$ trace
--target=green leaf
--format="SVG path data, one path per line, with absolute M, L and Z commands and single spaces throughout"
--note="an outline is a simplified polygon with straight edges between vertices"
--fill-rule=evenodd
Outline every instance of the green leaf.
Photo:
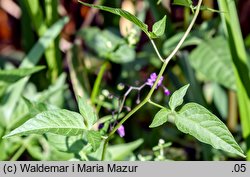
M 102 140 L 100 132 L 95 131 L 91 130 L 89 131 L 87 131 L 87 139 L 88 141 L 91 145 L 94 151 L 96 151 L 99 147 L 101 143 L 101 139 Z
M 162 36 L 164 34 L 166 25 L 166 14 L 162 19 L 155 23 L 152 28 L 153 29 L 153 33 L 158 37 Z
M 88 129 L 91 129 L 94 124 L 95 124 L 97 120 L 97 116 L 95 111 L 93 107 L 92 107 L 90 103 L 86 98 L 82 97 L 78 97 L 78 104 L 79 110 L 84 119 L 86 126 L 87 124 Z
M 8 125 L 9 130 L 10 129 L 14 129 L 18 127 L 24 123 L 31 118 L 42 112 L 50 110 L 60 109 L 53 105 L 37 102 L 32 102 L 29 100 L 23 97 L 19 102 L 16 109 L 15 110 L 12 115 L 13 119 L 12 120 Z M 21 101 L 22 100 L 24 101 Z M 23 102 L 25 103 L 22 103 Z
M 86 127 L 84 123 L 83 117 L 79 114 L 78 113 L 62 109 L 60 109 L 56 110 L 46 111 L 36 115 L 36 116 L 32 118 L 19 127 L 15 129 L 8 134 L 4 136 L 4 138 L 8 138 L 13 136 L 17 136 L 32 134 L 43 134 L 48 132 L 67 136 L 73 136 L 81 134 L 85 131 L 86 131 Z
M 123 160 L 128 156 L 143 143 L 143 139 L 138 139 L 138 140 L 128 143 L 122 144 L 111 146 L 108 147 L 108 151 L 111 155 L 111 160 Z
M 148 26 L 144 23 L 140 21 L 137 17 L 126 11 L 118 8 L 114 8 L 103 6 L 95 5 L 86 3 L 79 1 L 78 2 L 86 6 L 93 7 L 91 8 L 96 8 L 102 10 L 107 11 L 114 14 L 118 15 L 125 18 L 130 21 L 136 25 L 142 30 L 150 37 L 150 33 L 148 31 Z
M 84 39 L 86 45 L 95 52 L 98 56 L 106 58 L 108 57 L 109 53 L 114 52 L 117 47 L 125 42 L 124 40 L 110 31 L 106 30 L 101 31 L 99 28 L 94 27 L 90 27 L 88 28 L 84 28 L 78 32 L 78 35 Z
M 41 37 L 23 60 L 21 64 L 20 68 L 24 68 L 33 67 L 38 63 L 44 52 L 49 46 L 53 40 L 57 37 L 63 28 L 65 24 L 70 20 L 67 16 L 59 20 L 46 31 L 42 37 Z M 7 123 L 8 122 L 15 107 L 24 89 L 27 82 L 28 82 L 29 76 L 27 76 L 19 81 L 13 85 L 13 88 L 11 88 L 10 93 L 6 99 L 6 100 L 5 104 L 1 107 L 0 108 L 0 114 L 1 116 L 2 114 L 5 119 Z
M 32 74 L 41 70 L 45 68 L 44 66 L 35 66 L 37 67 L 29 68 L 12 69 L 10 70 L 0 70 L 0 82 L 4 82 L 9 84 L 12 83 L 13 83 L 19 80 L 24 77 Z
M 202 43 L 194 50 L 192 52 L 190 56 L 190 62 L 192 67 L 197 71 L 203 74 L 208 80 L 216 82 L 230 89 L 235 90 L 236 90 L 236 83 L 233 69 L 231 56 L 227 42 L 226 42 L 225 38 L 221 37 L 216 37 L 218 38 L 211 39 L 206 41 Z
M 6 91 L 9 85 L 16 82 L 21 79 L 32 74 L 41 70 L 45 68 L 44 66 L 36 66 L 38 67 L 28 68 L 15 69 L 7 70 L 0 70 L 0 97 L 2 97 Z
M 191 7 L 192 5 L 192 0 L 174 0 L 173 4 L 179 5 L 187 7 Z
M 135 58 L 136 54 L 134 50 L 135 49 L 133 49 L 127 45 L 120 45 L 118 49 L 113 52 L 109 55 L 109 58 L 112 62 L 120 64 L 127 63 L 133 61 Z M 125 54 L 127 55 L 124 55 Z
M 158 111 L 154 118 L 152 123 L 151 123 L 149 127 L 152 128 L 157 127 L 165 123 L 166 121 L 167 123 L 168 115 L 170 112 L 170 110 L 168 109 L 160 109 L 162 110 Z
M 184 86 L 179 89 L 172 94 L 169 101 L 169 105 L 172 111 L 174 111 L 176 107 L 180 106 L 183 102 L 183 98 L 185 95 L 189 86 L 189 84 L 188 84 Z
M 210 8 L 206 6 L 202 5 L 200 8 L 200 10 L 206 10 L 211 12 L 220 13 L 224 13 L 222 11 Z M 196 9 L 195 7 L 194 9 Z
M 95 27 L 91 27 L 89 28 L 85 28 L 79 31 L 78 35 L 84 39 L 86 45 L 96 53 L 99 57 L 111 60 L 111 61 L 119 64 L 133 61 L 135 58 L 135 50 L 127 44 L 125 40 L 122 38 L 111 32 L 112 31 L 104 30 L 102 31 Z M 123 54 L 126 53 L 126 55 Z
M 236 154 L 242 157 L 245 157 L 242 150 L 236 142 L 230 132 L 221 120 L 207 110 L 207 109 L 200 105 L 195 103 L 189 103 L 185 105 L 184 105 L 180 111 L 176 115 L 175 119 L 175 123 L 178 129 L 183 132 L 189 134 L 193 136 L 200 141 L 204 143 L 210 144 L 212 146 L 217 149 L 220 149 L 231 153 Z

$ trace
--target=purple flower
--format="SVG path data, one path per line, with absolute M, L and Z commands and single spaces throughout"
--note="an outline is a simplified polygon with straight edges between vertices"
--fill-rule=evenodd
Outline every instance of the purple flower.
M 164 94 L 168 96 L 170 95 L 170 91 L 166 88 L 164 88 Z
M 118 133 L 120 137 L 124 137 L 125 135 L 125 130 L 123 125 L 122 125 L 117 129 L 117 133 Z
M 148 79 L 147 80 L 146 84 L 150 86 L 151 87 L 152 87 L 157 78 L 157 74 L 156 73 L 152 73 Z M 164 76 L 161 76 L 157 84 L 156 89 L 161 85 L 164 78 L 162 77 Z

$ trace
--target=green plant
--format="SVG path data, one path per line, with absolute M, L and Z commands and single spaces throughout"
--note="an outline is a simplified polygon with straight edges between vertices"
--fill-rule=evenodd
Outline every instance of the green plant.
M 35 141 L 46 141 L 45 146 L 52 145 L 56 149 L 69 155 L 68 159 L 72 158 L 80 160 L 124 160 L 125 157 L 142 144 L 143 140 L 139 139 L 133 142 L 110 146 L 108 145 L 117 131 L 122 138 L 125 134 L 124 123 L 148 103 L 160 109 L 155 115 L 152 122 L 148 127 L 153 128 L 159 127 L 169 121 L 181 132 L 191 135 L 201 142 L 211 145 L 215 148 L 245 158 L 244 152 L 237 143 L 225 124 L 214 114 L 209 111 L 205 106 L 204 98 L 200 95 L 196 96 L 199 104 L 194 102 L 184 103 L 184 98 L 189 87 L 194 90 L 200 90 L 199 86 L 193 75 L 192 71 L 186 71 L 191 83 L 181 87 L 171 94 L 168 102 L 168 106 L 157 103 L 154 101 L 154 93 L 157 88 L 162 87 L 166 96 L 170 96 L 170 90 L 163 85 L 164 78 L 163 75 L 170 62 L 178 52 L 182 46 L 199 45 L 192 52 L 190 56 L 190 64 L 196 70 L 207 76 L 207 79 L 222 85 L 228 89 L 236 90 L 235 77 L 233 76 L 227 79 L 233 70 L 228 57 L 229 50 L 223 50 L 223 52 L 212 52 L 225 45 L 226 41 L 220 37 L 212 39 L 204 39 L 203 37 L 191 32 L 199 13 L 200 9 L 211 10 L 210 8 L 202 7 L 202 0 L 200 0 L 196 6 L 190 1 L 175 1 L 176 4 L 180 4 L 190 8 L 194 14 L 189 26 L 184 33 L 180 33 L 169 40 L 170 44 L 164 44 L 164 53 L 169 56 L 166 58 L 162 57 L 154 40 L 161 37 L 165 32 L 167 17 L 165 16 L 160 20 L 153 24 L 151 32 L 147 25 L 130 13 L 122 9 L 90 4 L 78 1 L 83 5 L 109 12 L 125 18 L 141 29 L 148 37 L 155 51 L 161 66 L 158 74 L 153 72 L 143 84 L 139 86 L 129 86 L 122 98 L 118 100 L 115 95 L 104 89 L 100 95 L 100 88 L 104 74 L 111 62 L 124 65 L 135 60 L 135 51 L 128 41 L 114 34 L 107 30 L 100 30 L 97 28 L 85 28 L 77 33 L 78 37 L 83 37 L 89 48 L 100 58 L 104 58 L 105 60 L 93 84 L 93 90 L 89 89 L 90 84 L 88 79 L 80 80 L 78 75 L 83 75 L 82 78 L 87 78 L 86 73 L 80 73 L 79 70 L 75 69 L 79 61 L 76 56 L 79 51 L 79 46 L 74 45 L 68 59 L 70 74 L 74 91 L 77 97 L 78 112 L 60 108 L 44 101 L 44 97 L 48 98 L 60 89 L 64 83 L 65 78 L 62 74 L 62 80 L 55 83 L 55 89 L 49 89 L 40 95 L 35 101 L 31 101 L 25 98 L 20 97 L 25 85 L 29 78 L 26 76 L 42 69 L 34 67 L 30 70 L 27 70 L 24 75 L 19 74 L 14 81 L 21 79 L 14 89 L 12 93 L 16 99 L 11 99 L 10 103 L 5 105 L 11 108 L 7 115 L 10 115 L 19 98 L 23 101 L 19 104 L 27 109 L 26 113 L 22 117 L 11 124 L 7 128 L 4 132 L 3 141 L 10 137 L 17 138 L 24 136 L 25 140 L 11 160 L 16 160 L 25 149 L 30 149 L 33 155 L 42 158 L 39 153 L 35 153 L 34 146 L 29 146 L 30 142 Z M 50 39 L 54 39 L 67 21 L 67 17 L 51 27 L 39 41 L 47 47 L 49 46 Z M 133 91 L 138 91 L 138 96 L 136 106 L 127 112 L 125 112 L 128 95 Z M 164 153 L 164 148 L 171 146 L 159 141 L 159 145 L 152 149 L 156 153 L 160 152 L 154 160 L 165 160 Z M 34 59 L 32 64 L 28 63 L 29 59 L 25 59 L 21 65 L 29 67 L 35 65 L 44 50 L 39 50 L 39 55 Z M 98 113 L 102 107 L 112 110 L 112 115 L 101 117 Z M 146 87 L 151 87 L 142 100 L 140 98 L 140 92 Z M 16 70 L 2 72 L 10 77 L 15 74 Z M 9 79 L 3 77 L 4 85 L 2 93 L 6 91 L 5 85 Z M 34 55 L 33 51 L 39 47 L 36 45 L 27 56 Z M 37 134 L 44 135 L 42 139 L 37 138 Z M 220 70 L 228 70 L 221 74 Z M 125 85 L 119 85 L 121 90 Z M 48 34 L 53 36 L 47 39 Z M 216 67 L 211 66 L 215 63 L 217 63 Z M 38 11 L 36 16 L 40 18 Z M 42 25 L 42 23 L 38 23 L 37 26 Z M 9 124 L 8 119 L 5 124 Z M 202 57 L 203 61 L 198 60 Z M 109 101 L 105 101 L 106 97 Z

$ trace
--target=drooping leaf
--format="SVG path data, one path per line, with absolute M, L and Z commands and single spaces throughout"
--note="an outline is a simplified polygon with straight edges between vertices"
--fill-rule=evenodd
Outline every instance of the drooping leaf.
M 216 37 L 218 38 L 211 39 L 206 41 L 202 43 L 194 50 L 192 52 L 190 56 L 190 62 L 193 68 L 197 71 L 203 74 L 208 80 L 216 82 L 230 89 L 235 90 L 236 90 L 236 83 L 233 69 L 232 64 L 231 56 L 227 42 L 224 37 Z
M 138 139 L 138 140 L 128 143 L 123 144 L 115 145 L 108 147 L 108 151 L 111 155 L 111 160 L 124 160 L 125 158 L 126 157 L 133 153 L 133 151 L 139 147 L 143 142 L 143 139 Z
M 175 110 L 176 107 L 180 106 L 183 102 L 183 98 L 185 95 L 189 86 L 189 84 L 188 84 L 184 86 L 174 92 L 171 96 L 169 101 L 169 105 L 172 111 Z
M 87 131 L 87 139 L 88 141 L 91 145 L 94 151 L 96 151 L 99 147 L 101 143 L 101 139 L 102 140 L 100 132 L 95 131 L 91 130 L 89 131 Z
M 91 8 L 96 8 L 102 10 L 107 11 L 114 14 L 118 15 L 125 18 L 130 21 L 136 25 L 147 34 L 148 37 L 152 37 L 151 36 L 148 30 L 148 26 L 144 23 L 140 21 L 137 17 L 130 13 L 124 10 L 118 8 L 114 8 L 103 6 L 90 4 L 79 1 L 78 2 L 86 6 L 93 7 Z
M 91 106 L 89 101 L 83 97 L 78 97 L 78 104 L 79 110 L 84 119 L 85 122 L 89 130 L 90 129 L 91 129 L 94 124 L 95 124 L 97 120 L 97 116 L 95 111 L 93 107 Z
M 45 68 L 44 66 L 35 66 L 37 67 L 29 68 L 12 69 L 10 70 L 0 70 L 0 82 L 4 82 L 9 84 L 12 83 L 13 83 L 19 80 L 24 77 L 32 74 L 41 70 Z
M 155 23 L 152 28 L 154 30 L 152 32 L 158 37 L 162 36 L 164 34 L 166 25 L 166 14 L 162 19 Z
M 22 125 L 12 131 L 8 134 L 4 136 L 4 138 L 8 138 L 14 136 L 26 135 L 31 134 L 43 134 L 48 132 L 67 136 L 73 136 L 78 135 L 86 131 L 86 127 L 84 123 L 83 117 L 79 114 L 78 113 L 62 109 L 57 109 L 59 110 L 54 110 L 42 112 L 38 114 L 33 118 L 30 119 Z
M 210 144 L 212 146 L 217 149 L 220 149 L 231 153 L 236 154 L 242 157 L 245 157 L 242 150 L 236 142 L 228 129 L 221 120 L 207 110 L 207 109 L 200 105 L 195 103 L 189 103 L 185 105 L 184 105 L 180 111 L 176 114 L 175 119 L 175 123 L 178 129 L 183 132 L 189 134 L 193 136 L 200 141 L 204 143 Z
M 153 128 L 157 127 L 165 123 L 166 121 L 167 123 L 168 115 L 170 112 L 170 110 L 168 109 L 162 109 L 158 112 L 156 112 L 158 113 L 154 116 L 153 121 L 150 125 L 150 126 L 148 127 Z

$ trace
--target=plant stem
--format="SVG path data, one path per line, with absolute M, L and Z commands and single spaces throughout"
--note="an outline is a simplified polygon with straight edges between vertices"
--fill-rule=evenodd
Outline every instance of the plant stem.
M 230 90 L 228 94 L 229 103 L 228 106 L 228 114 L 227 125 L 229 129 L 230 130 L 234 132 L 236 131 L 237 121 L 238 116 L 237 115 L 237 96 L 235 92 L 231 90 Z
M 164 62 L 159 73 L 155 82 L 154 83 L 154 84 L 147 95 L 145 99 L 134 108 L 117 124 L 112 130 L 109 134 L 107 138 L 104 143 L 102 154 L 102 158 L 100 159 L 104 160 L 107 147 L 107 145 L 111 137 L 122 124 L 136 112 L 149 101 L 157 85 L 167 66 L 169 62 L 177 52 L 190 32 L 197 18 L 199 13 L 202 0 L 199 0 L 194 16 L 189 26 L 181 39 L 175 48 L 169 56 L 164 60 L 163 60 L 160 58 Z M 159 52 L 157 48 L 151 40 L 151 42 L 153 45 L 154 49 L 155 49 L 158 56 L 160 56 Z
M 154 41 L 151 39 L 150 38 L 151 44 L 152 44 L 155 51 L 157 55 L 162 62 L 164 62 L 164 60 L 160 54 L 156 46 Z
M 25 140 L 24 141 L 22 145 L 12 157 L 10 160 L 11 161 L 15 161 L 19 159 L 19 158 L 23 153 L 26 149 L 28 145 L 31 141 L 33 138 L 32 134 L 31 136 L 30 136 Z
M 93 90 L 91 96 L 91 101 L 93 105 L 94 103 L 99 90 L 102 78 L 103 78 L 103 76 L 108 64 L 108 62 L 105 62 L 101 67 L 97 77 L 94 84 Z
M 200 5 L 201 7 L 202 0 L 199 0 L 196 11 L 195 12 L 194 16 L 189 26 L 184 34 L 182 38 L 177 45 L 173 51 L 165 60 L 165 62 L 172 59 L 172 58 L 177 52 L 183 43 L 186 38 L 190 32 L 196 20 L 196 19 L 198 16 L 200 9 Z
M 153 105 L 162 109 L 166 108 L 164 107 L 163 106 L 156 103 L 152 101 L 151 100 L 150 98 L 148 101 L 148 103 L 149 103 Z

